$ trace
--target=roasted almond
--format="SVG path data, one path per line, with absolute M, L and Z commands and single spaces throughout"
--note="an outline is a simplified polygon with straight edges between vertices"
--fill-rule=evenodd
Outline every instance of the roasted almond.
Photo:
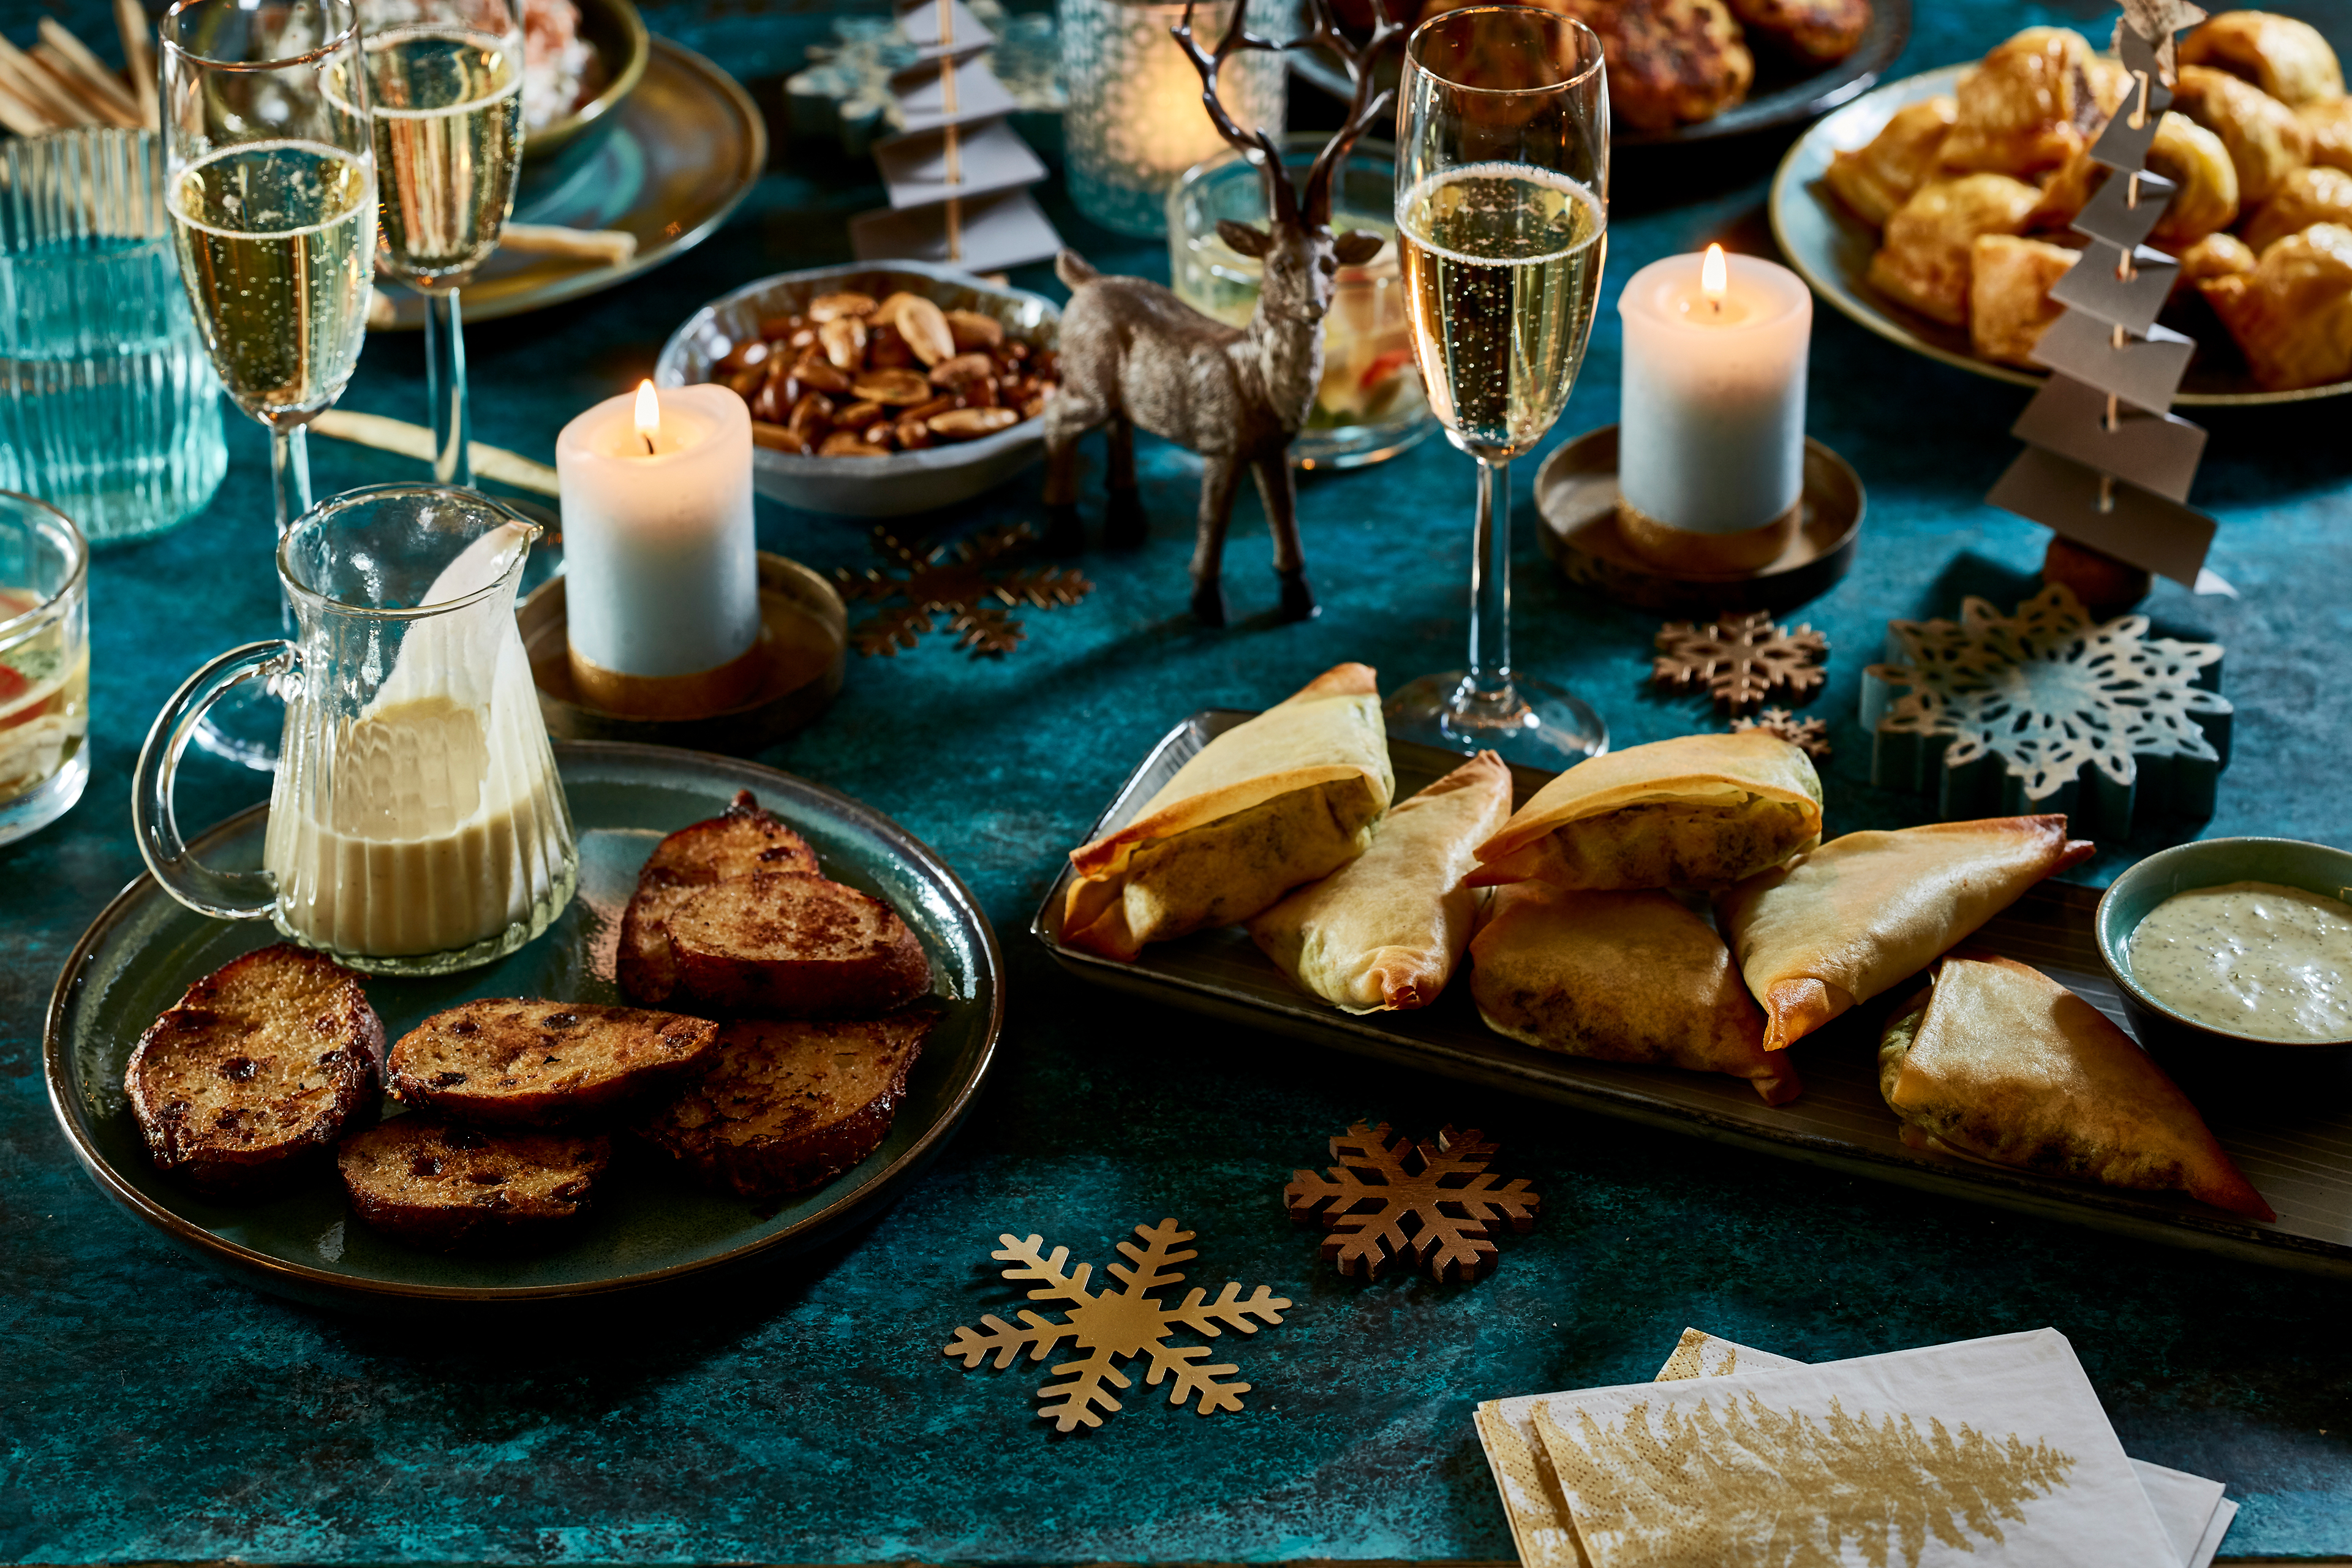
M 762 318 L 759 324 L 759 334 L 762 340 L 780 340 L 788 338 L 805 324 L 803 317 L 796 315 Z
M 763 339 L 755 338 L 737 345 L 719 361 L 717 368 L 725 373 L 732 374 L 760 365 L 773 353 L 771 343 Z
M 898 290 L 887 297 L 868 318 L 869 325 L 896 324 L 899 311 L 908 302 L 918 300 L 919 296 L 905 290 Z
M 863 431 L 864 439 L 870 445 L 887 451 L 892 447 L 894 428 L 892 422 L 887 419 L 875 421 Z
M 829 431 L 833 424 L 834 406 L 830 398 L 820 393 L 811 392 L 803 395 L 792 406 L 787 423 L 791 428 L 805 441 L 817 439 Z
M 1039 417 L 1043 415 L 1046 403 L 1045 394 L 1040 393 L 1032 395 L 1020 405 L 1019 412 L 1024 419 Z
M 863 321 L 856 316 L 842 315 L 824 321 L 816 328 L 826 360 L 835 368 L 845 373 L 856 372 L 863 367 L 866 333 Z
M 1003 400 L 998 395 L 997 384 L 992 376 L 982 376 L 964 383 L 956 389 L 968 406 L 980 407 L 995 407 Z
M 854 379 L 853 391 L 859 398 L 891 405 L 915 405 L 934 396 L 931 386 L 921 373 L 909 369 L 877 369 L 864 373 Z
M 933 445 L 933 438 L 924 420 L 908 417 L 901 419 L 895 427 L 898 443 L 901 448 L 910 450 L 924 448 Z
M 956 355 L 954 337 L 940 307 L 927 299 L 909 295 L 894 316 L 894 324 L 919 361 L 928 365 L 935 365 Z
M 800 435 L 787 426 L 754 418 L 752 425 L 752 433 L 756 447 L 794 454 L 805 454 L 808 445 Z
M 1019 422 L 1019 416 L 1014 410 L 991 407 L 952 410 L 934 416 L 928 421 L 928 426 L 934 435 L 949 440 L 970 440 L 1005 429 Z
M 767 368 L 763 366 L 754 366 L 748 369 L 737 371 L 725 378 L 726 384 L 749 401 L 768 378 Z
M 950 395 L 933 397 L 904 411 L 900 418 L 908 420 L 924 421 L 937 415 L 962 405 L 959 399 Z
M 805 355 L 793 367 L 793 374 L 803 389 L 838 396 L 848 394 L 853 386 L 850 377 L 827 361 L 814 355 Z
M 994 349 L 1004 342 L 1005 332 L 1003 323 L 994 318 L 975 311 L 959 310 L 943 312 L 955 349 L 960 353 L 981 349 Z
M 874 448 L 866 443 L 859 433 L 848 430 L 836 430 L 826 437 L 818 450 L 818 455 L 826 458 L 860 458 L 877 456 Z
M 788 393 L 791 379 L 787 376 L 783 378 L 767 377 L 749 399 L 751 415 L 754 420 L 780 424 L 784 422 L 789 414 L 791 404 Z
M 861 293 L 845 291 L 819 297 L 811 302 L 807 310 L 807 318 L 812 322 L 821 325 L 838 320 L 864 318 L 876 312 L 877 303 L 871 297 Z
M 884 406 L 877 401 L 862 399 L 840 409 L 835 417 L 836 423 L 845 427 L 862 428 L 885 414 Z
M 990 376 L 994 369 L 989 356 L 983 353 L 968 353 L 952 356 L 931 365 L 929 374 L 930 384 L 942 387 L 959 388 L 971 382 Z
M 879 370 L 906 368 L 917 363 L 912 351 L 896 327 L 887 322 L 878 325 L 868 320 L 867 363 L 870 368 Z

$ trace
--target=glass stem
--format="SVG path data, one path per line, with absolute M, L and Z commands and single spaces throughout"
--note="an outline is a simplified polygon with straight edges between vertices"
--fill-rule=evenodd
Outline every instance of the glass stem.
M 465 353 L 457 289 L 420 289 L 425 307 L 424 329 L 428 395 L 433 429 L 435 478 L 440 484 L 473 488 Z
M 270 422 L 271 469 L 277 540 L 282 542 L 294 521 L 311 509 L 312 494 L 307 456 L 307 429 L 303 424 Z M 288 638 L 295 636 L 295 623 L 280 581 L 281 631 Z
M 1508 458 L 1478 458 L 1479 480 L 1474 548 L 1469 665 L 1456 707 L 1501 710 L 1513 700 L 1509 640 L 1509 494 Z

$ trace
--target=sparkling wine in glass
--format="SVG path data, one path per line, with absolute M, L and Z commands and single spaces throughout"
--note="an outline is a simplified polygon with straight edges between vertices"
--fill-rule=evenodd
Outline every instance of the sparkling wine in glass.
M 1478 462 L 1469 668 L 1419 679 L 1400 689 L 1386 706 L 1391 733 L 1461 751 L 1496 750 L 1510 762 L 1558 770 L 1607 749 L 1607 728 L 1586 703 L 1513 671 L 1508 639 L 1508 463 L 1541 440 L 1567 402 L 1586 349 L 1605 255 L 1608 150 L 1606 92 L 1600 41 L 1585 25 L 1552 12 L 1516 5 L 1447 11 L 1419 26 L 1408 41 L 1400 94 L 1396 215 L 1414 348 L 1432 406 L 1449 439 Z
M 160 64 L 167 195 L 183 283 L 218 377 L 234 402 L 270 429 L 275 518 L 279 536 L 311 503 L 303 426 L 338 398 L 355 366 L 364 334 L 375 226 L 376 174 L 364 110 L 340 89 L 358 62 L 359 29 L 351 0 L 179 0 L 163 17 Z M 263 770 L 275 765 L 279 719 L 274 703 L 249 702 L 215 710 L 195 737 L 207 750 Z
M 384 269 L 416 289 L 425 301 L 425 353 L 436 479 L 448 485 L 472 486 L 467 392 L 458 290 L 495 248 L 513 203 L 523 143 L 523 36 L 520 0 L 361 0 L 367 103 L 381 186 L 378 256 Z

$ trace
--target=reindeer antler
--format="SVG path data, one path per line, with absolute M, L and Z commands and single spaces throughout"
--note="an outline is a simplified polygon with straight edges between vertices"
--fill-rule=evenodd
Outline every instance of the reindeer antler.
M 1349 110 L 1341 127 L 1318 156 L 1307 175 L 1303 204 L 1303 216 L 1310 229 L 1328 225 L 1332 183 L 1339 166 L 1356 141 L 1387 111 L 1394 93 L 1385 89 L 1373 98 L 1374 66 L 1388 46 L 1407 30 L 1392 18 L 1386 0 L 1372 0 L 1373 29 L 1360 48 L 1351 42 L 1339 26 L 1329 0 L 1310 0 L 1311 29 L 1287 47 L 1297 48 L 1324 46 L 1339 56 L 1347 69 L 1353 88 Z
M 1273 218 L 1279 223 L 1294 222 L 1300 216 L 1297 196 L 1275 142 L 1263 126 L 1246 132 L 1234 121 L 1219 99 L 1218 71 L 1237 47 L 1279 53 L 1284 47 L 1245 30 L 1246 0 L 1234 0 L 1232 21 L 1212 52 L 1202 52 L 1192 31 L 1193 0 L 1187 0 L 1183 17 L 1170 30 L 1202 79 L 1202 103 L 1222 137 L 1260 166 Z M 1320 8 L 1328 0 L 1314 0 Z

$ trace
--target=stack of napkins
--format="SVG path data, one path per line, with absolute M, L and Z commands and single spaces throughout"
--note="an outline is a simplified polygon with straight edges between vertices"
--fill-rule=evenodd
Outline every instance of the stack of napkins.
M 2237 1511 L 2219 1483 L 2126 1458 L 2067 1340 L 2048 1329 L 1817 1365 L 1769 1354 L 1689 1330 L 1652 1384 L 1517 1397 L 1479 1405 L 1475 1417 L 1526 1568 L 1712 1568 L 1742 1563 L 1994 1568 L 1996 1564 L 2206 1568 Z

